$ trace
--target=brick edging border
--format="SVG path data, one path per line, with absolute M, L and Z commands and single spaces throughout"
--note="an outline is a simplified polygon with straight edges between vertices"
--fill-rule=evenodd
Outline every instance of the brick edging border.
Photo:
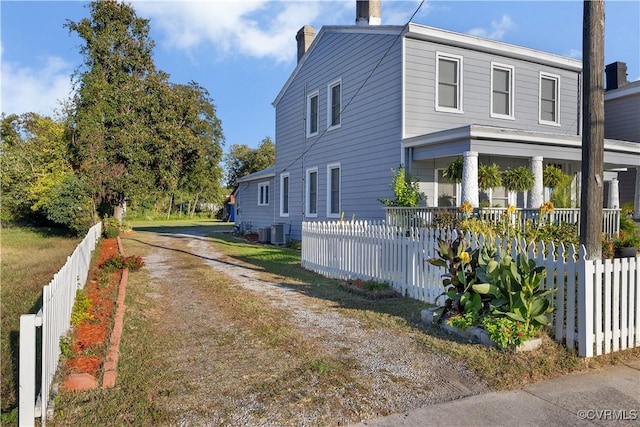
M 102 389 L 113 388 L 115 385 L 117 374 L 117 367 L 119 356 L 120 343 L 122 335 L 123 329 L 125 306 L 125 300 L 126 286 L 128 279 L 128 269 L 123 269 L 119 287 L 113 330 L 110 336 L 108 353 L 107 351 L 103 369 Z M 118 235 L 117 240 L 119 253 L 123 256 L 126 256 L 120 237 Z

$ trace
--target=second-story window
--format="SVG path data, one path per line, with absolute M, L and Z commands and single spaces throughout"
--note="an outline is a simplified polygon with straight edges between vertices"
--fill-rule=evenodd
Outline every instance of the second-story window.
M 329 128 L 333 128 L 341 126 L 341 110 L 342 106 L 341 93 L 341 79 L 330 84 L 328 90 L 328 120 Z
M 539 91 L 540 95 L 539 104 L 539 122 L 542 124 L 559 125 L 559 100 L 558 96 L 559 92 L 559 83 L 560 77 L 558 76 L 544 73 L 540 73 L 540 86 Z
M 492 78 L 491 83 L 492 87 L 491 100 L 491 117 L 506 118 L 510 119 L 514 118 L 513 107 L 513 81 L 514 69 L 510 66 L 492 63 Z
M 462 57 L 446 54 L 436 53 L 437 60 L 436 69 L 437 78 L 436 95 L 436 111 L 458 112 L 462 112 Z
M 307 104 L 307 136 L 315 136 L 318 132 L 318 109 L 319 95 L 317 91 L 311 93 L 308 97 Z

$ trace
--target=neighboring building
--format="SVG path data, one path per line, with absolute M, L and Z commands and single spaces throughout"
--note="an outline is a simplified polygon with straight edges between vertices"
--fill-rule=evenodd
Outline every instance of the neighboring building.
M 606 66 L 605 119 L 605 138 L 609 138 L 640 143 L 640 81 L 628 82 L 626 74 L 626 64 L 622 62 L 616 62 Z M 634 202 L 634 217 L 640 220 L 640 175 L 639 168 L 631 168 L 618 173 L 619 187 L 619 199 L 620 205 L 626 202 Z
M 272 167 L 261 171 L 256 172 L 238 179 L 236 188 L 233 194 L 235 201 L 235 223 L 240 227 L 243 232 L 258 232 L 259 227 L 264 227 L 269 226 L 274 223 L 277 217 L 274 210 L 277 206 L 274 199 L 274 168 Z
M 546 164 L 559 165 L 565 173 L 579 177 L 581 158 L 580 61 L 526 48 L 411 23 L 404 27 L 373 25 L 380 22 L 378 1 L 358 2 L 357 26 L 324 26 L 315 37 L 313 28 L 305 26 L 298 33 L 298 64 L 273 103 L 276 109 L 276 165 L 269 173 L 270 215 L 266 215 L 257 194 L 267 181 L 256 177 L 245 179 L 248 200 L 243 197 L 239 210 L 243 221 L 251 221 L 254 229 L 277 223 L 285 224 L 290 238 L 299 239 L 303 220 L 366 219 L 384 219 L 381 198 L 394 198 L 390 185 L 394 169 L 403 164 L 410 174 L 418 178 L 428 206 L 456 206 L 466 199 L 477 207 L 482 199 L 492 205 L 540 206 L 545 198 L 541 171 Z M 510 195 L 500 188 L 481 195 L 477 187 L 478 165 L 496 163 L 503 169 L 524 165 L 530 166 L 536 177 L 533 190 L 528 194 Z M 629 142 L 605 140 L 605 181 L 616 177 L 619 170 L 640 165 L 640 146 Z M 462 185 L 448 182 L 441 172 L 458 157 L 464 157 L 465 176 Z

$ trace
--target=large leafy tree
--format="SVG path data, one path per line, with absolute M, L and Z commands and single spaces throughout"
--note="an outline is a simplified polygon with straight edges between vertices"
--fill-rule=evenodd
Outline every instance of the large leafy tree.
M 62 225 L 70 225 L 70 221 L 60 221 L 60 217 L 55 214 L 55 203 L 60 191 L 73 192 L 74 198 L 82 201 L 83 206 L 87 206 L 86 193 L 74 192 L 81 187 L 79 183 L 71 189 L 65 189 L 74 173 L 68 160 L 67 141 L 65 137 L 65 127 L 62 121 L 32 113 L 26 113 L 19 116 L 14 114 L 2 117 L 2 140 L 1 144 L 2 160 L 2 170 L 1 179 L 3 199 L 2 208 L 2 219 L 6 221 L 45 218 Z M 91 221 L 86 210 L 82 214 L 84 219 L 72 218 L 75 223 Z
M 228 187 L 235 186 L 239 178 L 275 165 L 275 145 L 271 138 L 266 136 L 261 142 L 257 148 L 253 149 L 244 144 L 235 144 L 230 147 L 229 153 L 225 156 L 226 166 L 226 178 Z
M 201 199 L 216 203 L 221 196 L 221 180 L 222 172 L 219 162 L 222 155 L 222 143 L 224 139 L 220 122 L 215 113 L 215 108 L 207 90 L 193 81 L 186 85 L 172 85 L 168 94 L 174 98 L 174 114 L 170 120 L 159 120 L 160 128 L 157 133 L 160 145 L 159 150 L 163 154 L 158 157 L 158 170 L 172 172 L 160 174 L 158 186 L 172 194 L 177 191 L 188 195 L 193 199 L 191 204 L 193 211 Z
M 200 157 L 208 155 L 214 160 L 220 158 L 223 139 L 221 126 L 208 93 L 197 84 L 181 85 L 170 84 L 167 74 L 156 69 L 152 55 L 154 43 L 149 36 L 149 21 L 137 16 L 134 9 L 124 2 L 96 1 L 90 4 L 91 17 L 66 24 L 71 32 L 76 32 L 84 41 L 81 51 L 84 58 L 84 66 L 76 76 L 77 95 L 69 117 L 71 160 L 75 171 L 89 183 L 92 196 L 97 204 L 106 204 L 115 208 L 114 213 L 119 218 L 124 202 L 159 192 L 172 193 L 178 189 L 185 176 L 192 175 L 200 161 Z M 219 185 L 217 181 L 209 185 Z

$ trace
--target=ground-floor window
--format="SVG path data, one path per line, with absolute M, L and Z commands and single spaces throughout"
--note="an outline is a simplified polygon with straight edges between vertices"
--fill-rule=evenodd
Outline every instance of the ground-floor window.
M 437 178 L 435 188 L 435 197 L 438 207 L 451 207 L 458 206 L 459 192 L 460 191 L 459 184 L 451 181 L 443 175 L 444 173 L 444 169 L 437 169 L 436 174 Z
M 340 197 L 341 185 L 340 164 L 332 164 L 327 166 L 327 217 L 339 217 L 340 213 Z

